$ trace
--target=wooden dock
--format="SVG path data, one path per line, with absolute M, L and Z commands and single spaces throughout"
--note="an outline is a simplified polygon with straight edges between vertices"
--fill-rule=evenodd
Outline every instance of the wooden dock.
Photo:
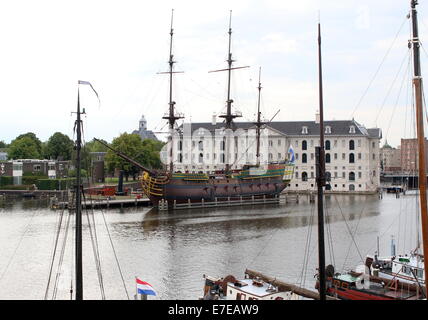
M 231 207 L 235 206 L 254 205 L 275 204 L 282 203 L 286 202 L 286 198 L 278 196 L 272 198 L 268 198 L 264 196 L 261 198 L 255 198 L 254 196 L 250 198 L 239 197 L 241 198 L 229 198 L 222 200 L 217 199 L 216 197 L 214 201 L 205 201 L 203 198 L 201 202 L 191 202 L 190 198 L 186 203 L 178 203 L 174 200 L 172 203 L 162 199 L 159 203 L 158 210 L 162 211 L 171 210 L 175 210 L 203 208 Z

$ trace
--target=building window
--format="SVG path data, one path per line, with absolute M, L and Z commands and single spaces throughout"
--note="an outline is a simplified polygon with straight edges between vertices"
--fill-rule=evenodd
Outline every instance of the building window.
M 278 153 L 278 159 L 282 159 L 282 157 L 281 153 Z
M 338 177 L 337 172 L 334 172 L 334 178 L 337 178 Z
M 269 146 L 272 147 L 273 145 L 273 144 L 272 140 L 269 140 Z
M 358 178 L 361 179 L 362 177 L 362 172 L 358 172 Z
M 314 160 L 314 153 L 311 153 L 311 160 Z
M 338 154 L 336 153 L 334 153 L 334 160 L 337 160 L 338 156 Z
M 331 146 L 330 145 L 330 140 L 326 140 L 325 144 L 325 148 L 326 150 L 330 150 Z
M 302 181 L 307 181 L 308 177 L 307 172 L 302 172 Z
M 377 146 L 375 146 L 375 142 L 372 142 L 372 147 L 373 149 Z
M 376 158 L 376 156 L 374 152 L 372 155 L 372 159 L 375 160 Z
M 313 147 L 314 145 L 314 140 L 310 140 L 310 147 Z
M 361 139 L 359 139 L 358 142 L 358 147 L 361 147 Z
M 302 150 L 307 150 L 307 142 L 308 141 L 304 140 L 302 142 Z
M 349 134 L 350 133 L 355 133 L 355 126 L 350 126 Z
M 281 146 L 281 140 L 279 138 L 278 142 L 278 146 Z
M 302 134 L 308 134 L 308 128 L 305 126 L 303 126 L 302 129 Z
M 33 171 L 41 171 L 41 165 L 39 164 L 35 164 L 37 165 L 33 165 Z
M 350 153 L 349 156 L 349 163 L 355 163 L 355 158 L 354 153 Z
M 355 149 L 355 145 L 354 140 L 350 140 L 349 143 L 349 150 L 354 150 Z
M 336 149 L 337 145 L 337 140 L 334 140 L 334 146 Z
M 342 172 L 342 177 L 344 180 L 346 176 L 345 172 Z
M 298 177 L 298 172 L 296 172 L 295 174 L 296 180 Z
M 360 153 L 358 153 L 358 160 L 361 160 L 362 156 L 362 154 Z
M 308 154 L 304 153 L 302 155 L 302 163 L 307 163 L 307 155 Z
M 346 158 L 346 154 L 344 153 L 342 153 L 342 160 L 345 160 Z
M 376 177 L 376 170 L 373 170 L 373 177 Z
M 299 158 L 299 154 L 297 152 L 295 155 L 295 159 L 298 160 Z
M 325 131 L 326 134 L 331 134 L 331 127 L 330 126 L 326 126 Z
M 349 175 L 349 181 L 355 181 L 355 173 L 354 172 L 350 172 Z
M 269 153 L 269 160 L 272 160 L 273 156 L 272 153 Z
M 331 154 L 327 153 L 325 158 L 325 162 L 328 163 L 332 162 L 331 161 L 330 155 Z
M 298 147 L 299 143 L 298 145 L 298 140 L 295 141 L 295 146 Z

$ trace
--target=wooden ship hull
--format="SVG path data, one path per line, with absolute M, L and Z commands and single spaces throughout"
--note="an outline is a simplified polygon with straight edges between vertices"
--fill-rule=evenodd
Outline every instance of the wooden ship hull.
M 222 201 L 227 200 L 244 199 L 272 198 L 279 195 L 288 185 L 293 175 L 294 170 L 294 166 L 289 164 L 269 164 L 264 174 L 256 175 L 251 175 L 249 170 L 240 170 L 234 172 L 228 177 L 223 174 L 208 175 L 203 173 L 194 174 L 190 173 L 178 173 L 168 174 L 161 176 L 153 176 L 146 172 L 141 178 L 142 186 L 144 192 L 149 198 L 154 206 L 157 206 L 161 200 L 167 201 L 169 206 L 174 203 L 192 203 Z

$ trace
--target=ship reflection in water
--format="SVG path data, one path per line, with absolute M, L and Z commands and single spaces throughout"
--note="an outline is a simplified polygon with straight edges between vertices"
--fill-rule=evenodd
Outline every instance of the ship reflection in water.
M 159 294 L 151 299 L 198 299 L 203 294 L 204 274 L 221 277 L 231 274 L 243 278 L 245 269 L 249 268 L 291 283 L 301 284 L 310 289 L 314 289 L 317 264 L 316 222 L 316 205 L 302 195 L 299 203 L 222 208 L 181 210 L 173 212 L 160 212 L 155 209 L 137 208 L 104 211 L 130 297 L 135 293 L 134 277 L 138 276 L 151 284 Z M 360 256 L 376 251 L 377 236 L 380 236 L 380 253 L 389 254 L 391 235 L 394 235 L 398 253 L 414 246 L 414 223 L 416 216 L 410 214 L 406 216 L 404 209 L 411 211 L 415 204 L 415 195 L 410 193 L 398 199 L 393 195 L 384 194 L 382 201 L 377 196 L 351 195 L 326 195 L 326 214 L 332 241 L 333 253 L 326 242 L 327 261 L 347 271 L 362 263 Z M 12 202 L 0 199 L 0 299 L 44 299 L 55 231 L 60 211 L 47 210 L 47 201 L 33 199 Z M 98 240 L 106 299 L 127 299 L 100 211 L 95 211 Z M 101 298 L 88 228 L 84 226 L 84 299 L 97 299 Z M 72 239 L 70 235 L 58 284 L 57 299 L 69 299 L 70 282 L 72 274 Z M 308 231 L 312 234 L 307 271 L 302 282 L 301 277 Z M 355 234 L 356 249 L 348 230 Z M 84 212 L 84 222 L 88 221 Z

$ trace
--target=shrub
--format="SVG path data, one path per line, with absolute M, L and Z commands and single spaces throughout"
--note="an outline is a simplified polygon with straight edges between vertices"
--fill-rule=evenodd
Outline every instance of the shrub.
M 13 177 L 9 176 L 0 176 L 0 186 L 13 185 Z
M 24 175 L 22 179 L 22 184 L 27 185 L 31 185 L 36 184 L 38 180 L 44 179 L 48 179 L 48 177 L 46 176 L 26 176 Z
M 73 178 L 66 178 L 62 179 L 39 179 L 36 184 L 38 189 L 41 190 L 63 190 L 71 188 L 73 186 L 75 179 Z

